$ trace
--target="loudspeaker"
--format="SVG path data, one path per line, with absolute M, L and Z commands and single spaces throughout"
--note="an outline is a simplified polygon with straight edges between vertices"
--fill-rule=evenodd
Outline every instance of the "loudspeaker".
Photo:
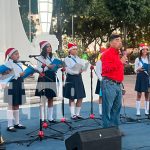
M 95 129 L 83 131 L 80 131 L 73 134 L 72 136 L 65 140 L 66 149 L 69 150 L 121 150 L 121 134 L 118 128 L 113 127 L 111 128 L 99 129 Z

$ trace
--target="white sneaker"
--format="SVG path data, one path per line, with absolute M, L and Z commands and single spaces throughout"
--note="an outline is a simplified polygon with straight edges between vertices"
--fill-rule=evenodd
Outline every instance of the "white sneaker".
M 140 111 L 137 111 L 136 116 L 141 116 L 140 113 Z
M 149 115 L 149 114 L 148 110 L 145 110 L 145 115 Z

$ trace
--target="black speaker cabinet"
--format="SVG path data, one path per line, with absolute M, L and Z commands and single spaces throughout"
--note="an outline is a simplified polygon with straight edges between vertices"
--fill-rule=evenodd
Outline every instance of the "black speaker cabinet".
M 69 150 L 121 150 L 121 134 L 118 128 L 112 127 L 114 128 L 97 129 L 88 130 L 84 131 L 80 131 L 73 134 L 72 136 L 65 140 L 66 149 Z

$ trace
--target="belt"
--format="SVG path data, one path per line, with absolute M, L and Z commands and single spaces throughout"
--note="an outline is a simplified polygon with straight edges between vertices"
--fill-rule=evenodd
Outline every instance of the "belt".
M 67 76 L 80 76 L 81 74 L 82 73 L 78 74 L 73 74 L 75 75 L 69 74 L 67 72 Z
M 120 85 L 122 83 L 111 79 L 107 77 L 103 77 L 103 80 L 108 80 L 116 84 Z

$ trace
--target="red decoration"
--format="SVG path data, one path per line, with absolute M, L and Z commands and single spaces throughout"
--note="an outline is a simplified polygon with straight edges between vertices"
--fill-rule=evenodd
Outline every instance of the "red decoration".
M 43 63 L 42 66 L 42 68 L 45 68 L 46 66 L 47 65 Z
M 95 117 L 94 113 L 93 115 L 92 113 L 90 116 L 90 119 L 94 119 Z
M 40 77 L 44 77 L 46 75 L 44 73 L 40 73 Z
M 93 70 L 94 68 L 93 64 L 92 66 L 91 64 L 90 69 Z
M 48 129 L 48 125 L 47 122 L 44 122 L 42 125 L 42 127 L 46 129 L 47 127 Z
M 44 136 L 44 132 L 43 131 L 39 131 L 38 136 L 41 138 L 45 137 Z
M 61 70 L 62 72 L 66 72 L 64 71 L 66 70 L 64 66 Z
M 63 118 L 62 117 L 61 122 L 65 122 L 66 120 L 67 119 Z

